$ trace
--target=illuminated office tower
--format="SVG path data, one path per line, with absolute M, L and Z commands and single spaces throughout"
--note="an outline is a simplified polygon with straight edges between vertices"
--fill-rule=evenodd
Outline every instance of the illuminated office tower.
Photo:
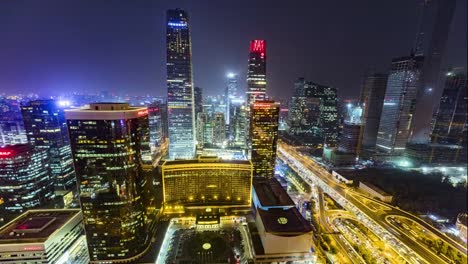
M 188 14 L 185 11 L 178 9 L 172 9 L 167 11 L 166 39 L 167 51 L 167 63 L 168 111 L 169 147 L 169 159 L 189 159 L 194 157 L 195 153 L 195 123 L 194 91 L 192 80 L 191 45 Z
M 410 136 L 411 125 L 413 121 L 413 117 L 417 98 L 417 93 L 423 57 L 411 55 L 412 56 L 396 58 L 392 60 L 391 70 L 387 82 L 386 92 L 377 136 L 376 145 L 377 149 L 392 154 L 400 154 L 405 150 L 405 146 Z
M 198 114 L 198 113 L 203 112 L 203 93 L 202 88 L 198 87 L 194 87 L 194 96 L 195 114 L 195 118 L 197 118 Z
M 161 103 L 157 102 L 154 103 L 150 104 L 147 109 L 148 109 L 149 128 L 150 134 L 150 140 L 151 146 L 154 150 L 155 149 L 159 148 L 164 141 L 165 139 L 163 136 L 163 126 Z
M 148 223 L 145 222 L 146 214 L 144 191 L 152 182 L 142 170 L 142 157 L 149 149 L 148 109 L 144 108 L 131 107 L 126 103 L 93 103 L 87 108 L 66 110 L 66 116 L 79 189 L 79 196 L 82 209 L 89 252 L 92 263 L 115 260 L 131 262 L 135 262 L 137 256 L 145 250 L 151 238 L 148 229 Z
M 246 100 L 248 106 L 257 100 L 265 100 L 266 94 L 266 87 L 267 83 L 266 76 L 266 40 L 252 40 L 250 43 L 247 78 L 247 93 Z
M 2 208 L 8 212 L 24 212 L 26 209 L 44 205 L 54 197 L 54 179 L 50 172 L 49 158 L 47 149 L 35 148 L 29 144 L 19 144 L 0 147 L 0 216 Z
M 230 110 L 230 115 L 231 119 L 229 127 L 229 136 L 228 138 L 231 145 L 246 149 L 246 126 L 245 128 L 246 122 L 246 112 L 244 104 L 245 104 L 245 100 L 237 98 L 231 99 Z
M 5 98 L 0 97 L 0 146 L 10 145 L 17 144 L 23 144 L 28 142 L 25 131 L 20 108 L 20 104 L 18 100 Z
M 224 114 L 222 113 L 215 113 L 213 119 L 212 124 L 213 122 L 213 144 L 217 146 L 221 146 L 225 143 L 226 137 L 225 121 Z
M 320 97 L 320 125 L 324 139 L 324 147 L 336 147 L 338 142 L 338 127 L 339 123 L 338 114 L 338 102 L 337 89 L 332 87 L 326 86 L 318 86 L 319 93 Z
M 372 74 L 366 77 L 361 92 L 359 103 L 363 110 L 362 118 L 361 137 L 361 144 L 363 148 L 368 148 L 372 149 L 375 148 L 380 121 L 384 100 L 387 82 L 387 74 L 377 74 Z
M 237 75 L 233 73 L 228 73 L 227 76 L 227 83 L 225 93 L 225 105 L 226 103 L 225 120 L 227 125 L 230 125 L 231 115 L 231 108 L 232 100 L 234 100 L 235 99 L 237 95 L 238 85 Z
M 273 101 L 264 101 L 260 102 L 251 103 L 250 119 L 251 117 L 250 124 L 251 152 L 251 158 L 254 168 L 254 177 L 261 177 L 272 178 L 274 175 L 274 170 L 276 159 L 276 155 L 278 134 L 279 116 L 280 104 Z
M 213 213 L 221 213 L 225 214 L 230 209 L 237 209 L 233 212 L 246 212 L 250 210 L 251 201 L 252 179 L 252 163 L 247 160 L 224 160 L 214 156 L 199 156 L 198 159 L 190 160 L 182 160 L 166 161 L 161 167 L 163 179 L 164 193 L 164 213 L 168 214 L 175 213 L 183 213 L 188 210 L 200 210 L 205 213 L 205 208 L 209 206 Z
M 431 140 L 433 144 L 449 146 L 454 146 L 451 148 L 457 152 L 452 162 L 466 161 L 467 137 L 467 109 L 467 95 L 468 85 L 467 76 L 465 70 L 460 68 L 450 71 L 446 74 L 445 85 L 436 116 L 434 128 L 431 135 Z
M 197 145 L 200 149 L 201 148 L 204 146 L 205 142 L 205 127 L 208 121 L 209 121 L 207 113 L 203 112 L 199 112 L 197 116 L 197 122 L 196 129 L 197 133 L 196 134 Z
M 68 135 L 64 111 L 59 105 L 60 102 L 52 100 L 34 100 L 22 105 L 21 109 L 26 132 L 29 143 L 37 148 L 48 150 L 50 159 L 50 166 L 53 177 L 56 190 L 68 190 L 73 189 L 76 185 L 76 181 Z

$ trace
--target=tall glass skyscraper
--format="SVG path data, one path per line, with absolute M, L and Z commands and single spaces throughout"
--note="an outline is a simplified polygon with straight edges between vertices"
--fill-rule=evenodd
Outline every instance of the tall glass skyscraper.
M 383 105 L 387 81 L 387 75 L 376 73 L 367 76 L 362 87 L 359 103 L 363 109 L 361 133 L 360 138 L 362 147 L 373 149 L 375 148 L 380 121 Z
M 146 250 L 152 234 L 148 231 L 149 223 L 145 220 L 150 217 L 147 211 L 145 191 L 153 181 L 149 177 L 143 170 L 143 162 L 142 157 L 150 148 L 150 135 L 148 125 L 148 110 L 144 108 L 130 107 L 125 103 L 92 103 L 88 108 L 67 110 L 66 115 L 77 178 L 79 185 L 79 194 L 91 262 L 93 263 L 117 260 L 129 263 L 135 263 L 139 255 Z
M 413 56 L 403 57 L 393 59 L 390 73 L 388 77 L 384 101 L 377 138 L 376 145 L 378 149 L 391 154 L 397 154 L 401 153 L 405 150 L 405 146 L 410 136 L 411 126 L 413 119 L 417 97 L 417 93 L 423 60 L 423 56 Z
M 192 80 L 191 43 L 189 24 L 189 20 L 187 12 L 179 9 L 172 9 L 167 11 L 166 37 L 167 53 L 167 76 L 168 98 L 168 118 L 169 140 L 169 159 L 190 159 L 194 157 L 195 153 L 195 120 L 194 97 L 194 90 Z
M 266 76 L 266 40 L 252 40 L 250 43 L 248 66 L 247 81 L 247 96 L 246 100 L 248 105 L 249 105 L 257 100 L 265 100 L 266 94 L 266 87 L 267 83 Z
M 225 120 L 227 125 L 230 125 L 232 117 L 231 116 L 231 110 L 232 100 L 236 98 L 237 95 L 238 85 L 237 75 L 233 73 L 229 73 L 228 75 L 227 73 L 227 84 L 225 92 L 225 105 L 226 103 Z
M 447 72 L 445 85 L 436 116 L 434 128 L 431 135 L 432 143 L 443 144 L 465 145 L 467 138 L 467 95 L 468 85 L 467 76 L 463 69 Z
M 264 101 L 250 104 L 251 108 L 250 135 L 252 147 L 251 159 L 254 169 L 254 177 L 259 177 L 272 178 L 274 175 L 274 171 L 276 159 L 276 155 L 278 134 L 279 116 L 280 104 L 272 101 Z
M 50 154 L 50 165 L 54 180 L 56 190 L 68 190 L 73 189 L 76 185 L 76 181 L 66 124 L 64 110 L 58 106 L 58 102 L 53 100 L 33 100 L 21 106 L 22 115 L 27 136 L 30 143 L 37 148 L 46 149 Z

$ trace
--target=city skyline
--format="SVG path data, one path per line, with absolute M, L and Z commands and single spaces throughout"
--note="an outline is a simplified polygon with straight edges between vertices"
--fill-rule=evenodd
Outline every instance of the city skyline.
M 194 85 L 204 88 L 206 96 L 221 93 L 224 87 L 226 73 L 233 72 L 239 75 L 239 91 L 246 91 L 246 74 L 245 63 L 249 55 L 244 44 L 253 39 L 266 39 L 269 44 L 268 90 L 271 96 L 283 99 L 293 94 L 293 81 L 301 76 L 338 88 L 340 97 L 357 96 L 366 72 L 371 69 L 380 72 L 386 72 L 391 58 L 408 54 L 416 36 L 420 7 L 417 0 L 378 4 L 368 0 L 357 3 L 341 3 L 343 10 L 353 10 L 349 12 L 334 9 L 336 3 L 317 4 L 305 3 L 283 9 L 276 5 L 257 2 L 253 5 L 262 7 L 261 12 L 250 13 L 257 8 L 246 8 L 244 4 L 223 3 L 215 13 L 207 1 L 197 5 L 182 1 L 171 4 L 161 3 L 118 4 L 109 6 L 90 1 L 83 1 L 65 6 L 57 3 L 50 9 L 24 5 L 14 1 L 0 3 L 0 35 L 3 40 L 0 46 L 0 56 L 11 62 L 7 64 L 0 62 L 0 69 L 4 74 L 0 81 L 1 91 L 9 93 L 18 91 L 46 94 L 52 91 L 78 91 L 97 92 L 105 90 L 115 93 L 127 93 L 165 95 L 164 46 L 164 13 L 166 9 L 178 6 L 188 11 L 196 18 L 192 23 L 193 43 Z M 446 61 L 442 66 L 466 67 L 466 38 L 460 38 L 466 30 L 466 2 L 458 0 L 448 40 Z M 224 19 L 223 30 L 219 30 L 214 22 L 218 19 Z M 235 20 L 235 13 L 244 13 L 242 20 Z M 324 14 L 334 14 L 334 20 L 324 19 Z M 11 15 L 14 8 L 22 19 Z M 347 23 L 350 19 L 361 26 L 353 26 Z M 228 45 L 220 45 L 225 34 Z M 303 41 L 290 41 L 301 37 Z M 204 60 L 208 55 L 213 60 Z M 105 10 L 103 17 L 99 11 Z M 328 32 L 341 32 L 334 35 Z

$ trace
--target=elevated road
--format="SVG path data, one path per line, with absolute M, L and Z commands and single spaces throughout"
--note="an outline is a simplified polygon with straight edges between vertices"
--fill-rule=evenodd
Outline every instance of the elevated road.
M 411 263 L 447 263 L 446 261 L 434 253 L 410 234 L 394 229 L 386 219 L 387 216 L 392 215 L 403 216 L 421 225 L 429 231 L 433 233 L 442 240 L 466 256 L 466 251 L 465 247 L 443 234 L 438 230 L 418 217 L 409 213 L 387 204 L 367 197 L 355 192 L 347 187 L 336 182 L 330 173 L 309 157 L 303 155 L 293 147 L 281 142 L 278 145 L 278 151 L 279 157 L 285 161 L 307 182 L 316 184 L 343 206 L 354 213 L 359 217 L 368 219 L 382 229 L 383 233 L 389 235 L 388 240 L 393 242 L 389 244 L 400 252 L 401 256 Z M 369 202 L 380 204 L 382 209 L 368 207 Z M 392 237 L 398 240 L 394 242 Z

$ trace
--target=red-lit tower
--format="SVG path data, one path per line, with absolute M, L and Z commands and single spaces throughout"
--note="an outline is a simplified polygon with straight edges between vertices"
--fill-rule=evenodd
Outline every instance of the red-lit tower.
M 265 100 L 266 92 L 266 40 L 252 40 L 250 43 L 247 80 L 247 103 L 249 106 L 252 102 Z

